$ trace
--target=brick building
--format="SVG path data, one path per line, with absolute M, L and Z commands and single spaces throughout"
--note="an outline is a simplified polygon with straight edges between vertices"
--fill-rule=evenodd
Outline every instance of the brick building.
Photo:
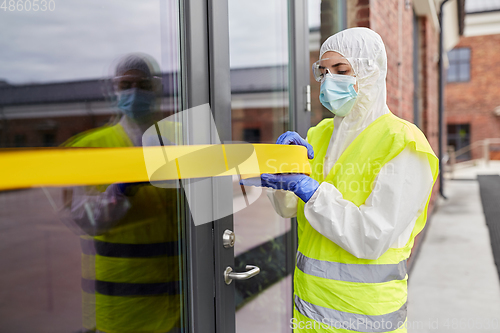
M 498 54 L 500 50 L 500 1 L 467 1 L 466 6 L 465 31 L 457 46 L 448 55 L 450 66 L 448 72 L 448 81 L 445 92 L 446 110 L 446 118 L 448 137 L 448 145 L 452 146 L 457 150 L 472 144 L 476 145 L 471 152 L 467 151 L 456 157 L 460 160 L 472 158 L 482 158 L 484 154 L 480 141 L 487 139 L 500 139 L 500 84 L 498 79 L 500 75 L 500 66 L 498 66 Z M 491 158 L 500 159 L 500 144 L 490 146 Z
M 426 135 L 435 151 L 438 152 L 438 84 L 439 38 L 440 24 L 438 20 L 439 7 L 442 1 L 421 0 L 409 1 L 387 0 L 355 0 L 346 2 L 346 27 L 368 27 L 380 34 L 385 43 L 388 61 L 387 87 L 388 91 L 387 98 L 389 109 L 398 116 L 415 123 Z M 458 41 L 460 32 L 463 28 L 463 21 L 464 1 L 451 0 L 444 6 L 444 22 L 445 28 L 444 41 L 445 49 L 449 51 Z M 322 1 L 322 6 L 327 10 L 334 6 L 330 3 L 339 1 Z M 331 35 L 330 31 L 321 30 L 321 42 Z M 317 59 L 318 53 L 311 51 L 311 59 Z M 319 118 L 316 113 L 313 122 Z

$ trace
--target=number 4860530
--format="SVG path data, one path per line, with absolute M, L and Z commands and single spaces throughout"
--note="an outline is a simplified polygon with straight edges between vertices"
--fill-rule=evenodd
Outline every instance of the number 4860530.
M 3 9 L 5 11 L 37 11 L 54 11 L 56 6 L 55 0 L 4 0 L 0 6 L 0 9 Z

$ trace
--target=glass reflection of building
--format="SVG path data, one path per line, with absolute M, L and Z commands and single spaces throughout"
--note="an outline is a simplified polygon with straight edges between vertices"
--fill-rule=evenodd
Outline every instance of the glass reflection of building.
M 0 65 L 0 149 L 59 147 L 69 139 L 118 122 L 121 117 L 110 95 L 108 75 L 101 72 L 118 56 L 133 52 L 146 52 L 159 61 L 162 89 L 159 113 L 162 119 L 186 108 L 208 103 L 227 106 L 213 111 L 215 120 L 231 128 L 224 140 L 271 143 L 283 132 L 295 129 L 292 121 L 297 113 L 304 113 L 301 119 L 308 119 L 303 107 L 290 105 L 293 91 L 301 91 L 307 83 L 304 77 L 295 81 L 290 74 L 299 67 L 309 71 L 309 64 L 290 62 L 296 50 L 288 42 L 295 37 L 289 14 L 292 10 L 292 1 L 232 1 L 224 5 L 229 14 L 213 19 L 220 11 L 204 10 L 202 15 L 212 23 L 227 20 L 229 31 L 207 31 L 206 26 L 192 15 L 202 7 L 194 1 L 187 1 L 192 8 L 174 0 L 134 3 L 89 1 L 85 5 L 73 0 L 68 0 L 49 15 L 26 17 L 8 14 L 0 24 L 11 27 L 0 40 L 10 47 L 3 47 L 7 60 Z M 179 320 L 170 331 L 192 331 L 194 327 L 207 325 L 207 332 L 214 332 L 221 327 L 214 314 L 226 313 L 226 323 L 240 333 L 254 331 L 290 332 L 289 321 L 292 315 L 292 275 L 294 256 L 294 221 L 276 215 L 264 191 L 255 203 L 230 217 L 237 241 L 233 250 L 225 249 L 233 257 L 230 263 L 235 271 L 244 271 L 246 263 L 261 267 L 261 273 L 249 281 L 235 281 L 228 287 L 215 270 L 216 262 L 223 262 L 216 255 L 216 222 L 209 228 L 192 228 L 182 189 L 174 189 L 170 199 L 163 198 L 164 214 L 144 208 L 139 209 L 142 217 L 153 215 L 171 221 L 174 214 L 176 224 L 170 232 L 178 235 L 178 262 L 177 282 L 182 304 L 177 304 Z M 95 263 L 80 264 L 82 260 L 95 261 L 96 241 L 112 242 L 86 232 L 63 213 L 74 199 L 74 188 L 68 187 L 41 187 L 0 192 L 0 242 L 3 246 L 1 263 L 5 273 L 0 276 L 0 283 L 4 286 L 0 316 L 3 329 L 10 332 L 44 331 L 51 332 L 73 332 L 83 326 L 92 331 L 96 299 L 82 300 L 82 276 L 89 281 L 85 268 L 96 267 Z M 208 76 L 227 70 L 230 83 L 227 101 L 220 102 L 219 95 L 205 99 L 202 91 L 218 90 L 217 82 L 209 83 Z M 222 69 L 203 66 L 217 49 L 207 46 L 211 40 L 226 36 L 223 45 L 230 54 Z M 310 43 L 311 59 L 316 59 L 319 45 L 318 29 L 311 25 Z M 314 94 L 318 87 L 312 85 L 313 125 L 322 117 L 322 109 Z M 229 288 L 235 291 L 214 308 L 213 294 Z M 319 22 L 319 1 L 310 1 L 314 20 Z M 188 58 L 186 51 L 189 47 L 200 47 L 189 52 L 203 56 Z M 205 262 L 209 262 L 208 272 L 196 272 Z M 122 246 L 117 252 L 123 256 L 129 251 Z M 195 321 L 198 309 L 205 321 Z M 189 66 L 198 66 L 195 74 L 189 73 Z M 138 331 L 131 326 L 116 331 Z M 305 38 L 301 36 L 298 41 L 307 49 Z M 22 41 L 22 47 L 8 42 L 16 40 Z M 135 219 L 129 226 L 141 224 L 141 219 Z M 166 319 L 165 307 L 156 307 L 161 312 Z M 166 243 L 175 239 L 162 239 L 157 243 Z M 233 188 L 239 188 L 238 181 L 233 179 Z M 128 281 L 109 280 L 104 282 L 123 283 Z M 306 31 L 307 20 L 304 16 L 303 27 Z M 160 255 L 167 267 L 168 259 Z M 145 186 L 142 190 L 156 190 Z
M 116 108 L 102 93 L 103 84 L 101 79 L 30 85 L 11 85 L 5 82 L 0 87 L 0 104 L 2 108 L 0 134 L 2 148 L 29 147 L 54 147 L 58 146 L 76 134 L 108 124 L 113 117 L 118 117 Z M 237 141 L 273 143 L 275 136 L 280 134 L 288 121 L 287 106 L 288 96 L 286 90 L 287 70 L 285 66 L 236 69 L 231 70 L 233 139 Z M 171 83 L 176 73 L 166 73 L 162 75 L 163 92 L 161 113 L 167 116 L 173 112 L 170 99 L 174 97 L 174 88 Z M 276 118 L 281 122 L 279 128 L 272 128 Z
M 113 183 L 58 187 L 51 183 L 47 186 L 0 191 L 0 242 L 4 245 L 0 262 L 5 271 L 0 278 L 3 287 L 0 314 L 3 330 L 11 332 L 180 332 L 185 327 L 184 310 L 181 299 L 185 297 L 183 218 L 181 214 L 183 195 L 178 188 L 162 189 L 146 184 Z M 113 60 L 132 53 L 145 52 L 160 63 L 151 72 L 138 75 L 144 77 L 169 72 L 161 77 L 161 88 L 154 92 L 158 107 L 154 110 L 160 120 L 179 110 L 179 9 L 176 1 L 170 1 L 166 7 L 153 2 L 119 4 L 88 2 L 83 6 L 78 1 L 67 1 L 54 11 L 43 13 L 11 11 L 2 19 L 1 26 L 10 28 L 0 39 L 4 49 L 0 75 L 0 147 L 9 151 L 13 148 L 100 147 L 113 148 L 140 145 L 142 134 L 132 135 L 119 124 L 123 114 L 118 110 L 113 80 L 116 75 Z M 169 36 L 161 39 L 161 31 L 168 31 Z M 135 20 L 125 19 L 133 13 Z

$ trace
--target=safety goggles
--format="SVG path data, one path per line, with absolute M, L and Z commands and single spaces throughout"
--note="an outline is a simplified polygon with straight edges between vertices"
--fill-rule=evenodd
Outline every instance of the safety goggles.
M 344 58 L 343 59 L 335 58 L 336 59 L 330 58 L 325 58 L 315 62 L 312 67 L 313 75 L 317 82 L 321 82 L 324 80 L 327 73 L 341 75 L 345 75 L 354 76 L 354 70 L 348 60 Z
M 161 85 L 161 79 L 155 76 L 151 77 L 146 77 L 130 75 L 124 75 L 122 76 L 118 76 L 113 78 L 113 82 L 115 90 L 119 91 L 131 89 L 135 87 L 141 90 L 150 91 L 157 91 Z
M 316 61 L 312 66 L 312 70 L 314 78 L 318 83 L 324 81 L 326 73 L 341 75 L 357 76 L 359 66 L 362 64 L 366 66 L 373 66 L 373 60 L 366 58 L 326 58 Z

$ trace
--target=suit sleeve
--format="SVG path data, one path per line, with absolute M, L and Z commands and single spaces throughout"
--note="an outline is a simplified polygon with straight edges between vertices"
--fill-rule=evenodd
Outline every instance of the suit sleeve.
M 285 218 L 291 218 L 297 216 L 297 208 L 298 198 L 293 192 L 281 190 L 275 190 L 268 188 L 267 191 L 267 195 L 273 207 L 277 214 Z
M 331 183 L 323 182 L 315 193 L 304 207 L 304 213 L 311 226 L 320 233 L 358 258 L 371 259 L 377 259 L 391 247 L 402 247 L 409 238 L 416 220 L 425 207 L 433 185 L 433 179 L 428 161 L 425 154 L 416 152 L 413 147 L 407 147 L 398 156 L 382 167 L 375 181 L 374 188 L 365 203 L 359 207 L 350 201 L 344 199 L 341 193 Z

